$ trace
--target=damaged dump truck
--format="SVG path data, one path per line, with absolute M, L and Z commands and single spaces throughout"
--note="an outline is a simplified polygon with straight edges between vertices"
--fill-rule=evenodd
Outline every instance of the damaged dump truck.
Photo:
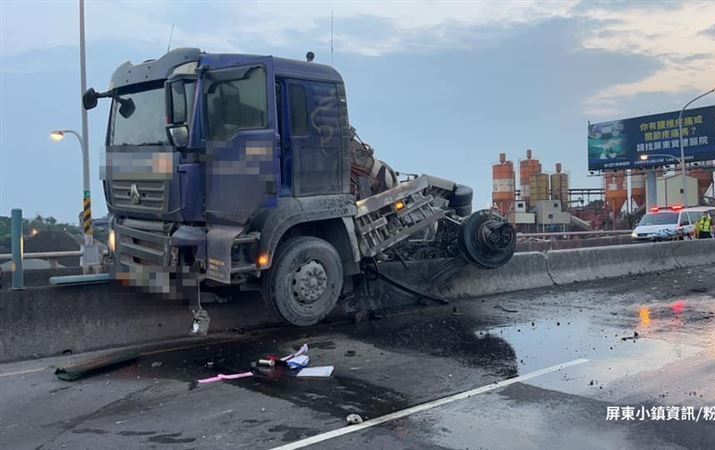
M 363 262 L 379 260 L 400 249 L 415 257 L 457 256 L 486 269 L 504 265 L 513 255 L 516 240 L 513 226 L 488 210 L 471 213 L 472 191 L 468 187 L 428 175 L 401 177 L 376 157 L 349 124 L 345 87 L 340 74 L 327 65 L 265 56 L 205 53 L 195 48 L 176 49 L 157 59 L 138 64 L 124 63 L 114 72 L 107 92 L 87 91 L 82 98 L 85 109 L 95 108 L 100 97 L 112 99 L 106 141 L 106 163 L 102 176 L 108 209 L 112 215 L 110 238 L 112 277 L 124 284 L 188 301 L 199 321 L 204 316 L 200 292 L 230 286 L 240 289 L 260 289 L 268 306 L 281 318 L 297 326 L 310 326 L 325 317 L 365 270 Z

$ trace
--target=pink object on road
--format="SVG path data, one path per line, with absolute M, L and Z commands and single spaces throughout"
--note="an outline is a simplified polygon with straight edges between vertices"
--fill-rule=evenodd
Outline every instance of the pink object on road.
M 245 373 L 229 374 L 230 375 L 218 374 L 217 376 L 209 378 L 198 380 L 198 384 L 204 384 L 216 382 L 226 380 L 231 380 L 250 377 L 253 376 L 253 372 L 243 372 Z

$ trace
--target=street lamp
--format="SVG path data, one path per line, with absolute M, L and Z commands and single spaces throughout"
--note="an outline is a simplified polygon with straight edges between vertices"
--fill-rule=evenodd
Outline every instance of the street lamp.
M 80 145 L 82 151 L 83 171 L 83 203 L 82 224 L 84 236 L 84 244 L 82 248 L 82 266 L 86 269 L 92 265 L 98 265 L 100 262 L 98 249 L 94 244 L 92 227 L 91 204 L 90 188 L 89 169 L 89 159 L 86 154 L 87 150 L 81 135 L 77 131 L 65 129 L 66 130 L 55 130 L 50 133 L 50 138 L 56 142 L 63 140 L 66 134 L 70 134 L 76 137 Z
M 71 130 L 54 130 L 49 134 L 52 141 L 58 142 L 64 139 L 65 134 L 71 134 L 75 136 L 78 140 L 82 150 L 84 147 L 82 138 L 80 134 L 75 131 Z
M 683 141 L 682 117 L 687 107 L 696 101 L 703 97 L 707 96 L 708 94 L 715 93 L 715 88 L 714 88 L 696 97 L 688 102 L 679 113 L 678 121 L 679 129 L 679 142 L 681 158 L 680 159 L 681 163 L 682 177 L 682 188 L 684 200 L 684 206 L 689 206 L 687 203 L 687 189 L 686 176 L 685 157 Z

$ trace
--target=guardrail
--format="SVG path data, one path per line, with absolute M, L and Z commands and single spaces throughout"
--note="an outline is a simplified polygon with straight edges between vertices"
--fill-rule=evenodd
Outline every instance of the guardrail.
M 24 289 L 24 274 L 23 261 L 34 259 L 38 259 L 47 260 L 52 269 L 57 268 L 57 259 L 69 257 L 81 257 L 86 256 L 82 250 L 24 253 L 23 248 L 22 209 L 12 209 L 11 214 L 11 243 L 12 253 L 0 254 L 0 261 L 7 260 L 12 260 L 11 270 L 12 274 L 12 289 L 20 290 Z M 108 250 L 100 250 L 100 255 L 108 255 Z
M 52 268 L 56 267 L 56 260 L 60 258 L 69 257 L 82 257 L 82 250 L 75 250 L 73 251 L 40 252 L 26 253 L 22 255 L 23 260 L 36 259 L 45 259 L 49 261 Z M 12 255 L 10 252 L 5 254 L 0 254 L 0 261 L 8 260 L 12 259 Z
M 517 239 L 521 238 L 558 237 L 571 237 L 594 236 L 626 235 L 632 233 L 632 230 L 595 230 L 593 231 L 583 231 L 561 232 L 533 233 L 517 233 Z

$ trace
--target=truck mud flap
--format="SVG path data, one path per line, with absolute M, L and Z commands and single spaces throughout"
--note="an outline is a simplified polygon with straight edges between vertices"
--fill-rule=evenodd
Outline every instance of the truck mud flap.
M 225 226 L 212 226 L 207 235 L 207 270 L 206 277 L 212 280 L 227 284 L 231 283 L 232 253 L 232 249 L 235 238 L 241 234 L 245 227 Z

